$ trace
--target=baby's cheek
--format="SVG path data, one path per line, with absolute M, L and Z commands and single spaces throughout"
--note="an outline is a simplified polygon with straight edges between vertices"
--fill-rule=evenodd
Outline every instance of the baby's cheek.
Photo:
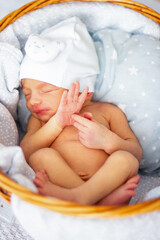
M 29 111 L 31 112 L 31 106 L 29 100 L 26 102 L 26 105 Z

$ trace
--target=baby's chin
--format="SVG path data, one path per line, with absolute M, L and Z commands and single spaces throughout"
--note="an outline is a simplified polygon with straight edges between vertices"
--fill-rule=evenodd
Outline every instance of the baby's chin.
M 33 114 L 34 116 L 35 117 L 41 121 L 45 123 L 49 121 L 49 120 L 54 114 L 49 113 L 43 114 L 37 114 L 35 113 Z

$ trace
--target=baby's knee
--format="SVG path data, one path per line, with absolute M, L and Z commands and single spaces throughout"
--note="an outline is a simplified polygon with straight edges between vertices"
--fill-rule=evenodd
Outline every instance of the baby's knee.
M 33 169 L 33 170 L 37 171 L 38 170 L 45 169 L 48 164 L 50 164 L 52 161 L 52 164 L 55 163 L 55 162 L 57 159 L 58 152 L 53 149 L 49 148 L 43 148 L 38 150 L 32 154 L 31 155 L 29 159 L 28 163 Z
M 42 165 L 45 161 L 46 156 L 47 158 L 48 153 L 47 149 L 43 148 L 36 151 L 37 152 L 32 153 L 28 161 L 28 163 L 34 170 L 38 170 L 39 165 Z
M 118 164 L 119 164 L 125 168 L 127 169 L 125 170 L 129 170 L 131 176 L 135 176 L 133 175 L 137 174 L 139 166 L 139 162 L 137 158 L 132 154 L 130 152 L 124 151 L 117 151 L 112 154 L 115 159 L 116 157 Z

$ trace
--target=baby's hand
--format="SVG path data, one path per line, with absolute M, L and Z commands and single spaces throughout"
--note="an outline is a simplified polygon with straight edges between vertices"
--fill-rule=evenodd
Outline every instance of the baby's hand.
M 89 88 L 87 86 L 80 95 L 79 97 L 79 93 L 80 85 L 78 81 L 76 83 L 72 83 L 70 87 L 69 91 L 64 91 L 61 99 L 59 107 L 57 111 L 56 115 L 55 115 L 59 123 L 62 127 L 64 127 L 73 123 L 72 115 L 79 112 L 81 109 L 86 99 Z
M 82 144 L 89 148 L 97 149 L 101 149 L 107 152 L 108 154 L 107 147 L 107 146 L 109 147 L 112 143 L 113 133 L 103 125 L 93 120 L 92 119 L 92 115 L 90 115 L 91 117 L 91 119 L 90 119 L 84 115 L 84 117 L 77 115 L 73 115 L 72 117 L 74 121 L 73 125 L 78 129 L 79 133 L 79 139 Z

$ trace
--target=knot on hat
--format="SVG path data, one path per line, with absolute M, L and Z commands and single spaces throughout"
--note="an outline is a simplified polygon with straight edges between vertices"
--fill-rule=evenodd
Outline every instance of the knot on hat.
M 46 62 L 54 60 L 64 49 L 65 47 L 65 43 L 62 41 L 55 40 L 51 40 L 44 38 L 37 34 L 34 34 L 30 35 L 27 42 L 25 46 L 25 51 L 28 57 L 33 60 L 39 62 Z

